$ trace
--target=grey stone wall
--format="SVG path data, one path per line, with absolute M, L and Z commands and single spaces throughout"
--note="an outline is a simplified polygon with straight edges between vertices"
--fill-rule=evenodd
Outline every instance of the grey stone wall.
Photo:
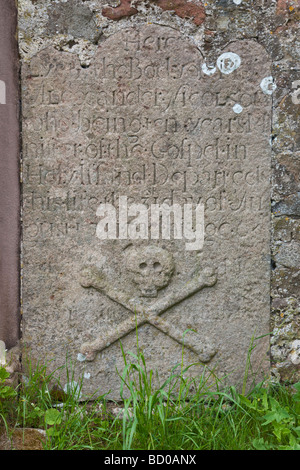
M 270 296 L 271 320 L 270 355 L 273 375 L 279 379 L 295 382 L 300 379 L 299 293 L 300 244 L 299 225 L 299 118 L 300 102 L 299 37 L 299 6 L 297 1 L 287 0 L 226 0 L 214 1 L 158 0 L 109 2 L 92 0 L 57 1 L 43 0 L 19 0 L 19 50 L 22 65 L 30 64 L 33 57 L 45 47 L 52 46 L 57 50 L 71 53 L 78 57 L 83 68 L 89 66 L 99 46 L 105 47 L 106 38 L 133 25 L 154 24 L 172 27 L 199 48 L 205 56 L 208 68 L 214 66 L 224 47 L 237 40 L 252 40 L 263 46 L 271 60 L 273 82 L 272 105 L 272 128 L 270 139 L 272 150 L 272 193 L 270 199 L 270 210 L 272 217 L 271 250 L 271 287 Z

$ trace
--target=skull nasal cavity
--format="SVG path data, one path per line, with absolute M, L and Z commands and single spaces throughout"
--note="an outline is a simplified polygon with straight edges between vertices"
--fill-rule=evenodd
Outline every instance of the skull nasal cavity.
M 160 272 L 162 268 L 160 263 L 159 262 L 155 262 L 153 265 L 154 270 L 158 272 Z

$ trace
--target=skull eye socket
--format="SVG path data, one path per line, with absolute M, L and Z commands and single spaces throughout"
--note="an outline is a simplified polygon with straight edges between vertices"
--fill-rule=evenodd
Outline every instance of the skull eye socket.
M 159 262 L 155 262 L 153 265 L 153 267 L 156 272 L 161 272 L 162 268 L 161 264 Z
M 139 267 L 141 270 L 145 270 L 147 267 L 147 263 L 143 262 L 144 263 L 140 263 Z

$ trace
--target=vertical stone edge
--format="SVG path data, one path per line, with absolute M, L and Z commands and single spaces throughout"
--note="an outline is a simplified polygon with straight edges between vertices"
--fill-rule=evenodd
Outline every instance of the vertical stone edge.
M 17 36 L 17 6 L 15 0 L 0 0 L 0 77 L 2 88 L 0 99 L 0 340 L 4 341 L 6 349 L 10 349 L 17 345 L 20 338 L 20 321 L 21 317 L 20 306 L 20 235 L 21 231 L 20 220 L 20 201 L 21 197 L 20 184 L 20 139 L 19 62 Z

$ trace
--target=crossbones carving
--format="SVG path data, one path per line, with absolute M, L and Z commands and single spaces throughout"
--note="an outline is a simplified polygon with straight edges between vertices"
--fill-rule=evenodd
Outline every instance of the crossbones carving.
M 160 315 L 173 306 L 179 303 L 205 287 L 213 286 L 217 280 L 214 270 L 208 268 L 201 272 L 196 273 L 188 282 L 177 287 L 176 291 L 172 291 L 148 305 L 139 298 L 133 297 L 119 289 L 112 286 L 106 274 L 101 270 L 95 266 L 87 266 L 82 269 L 80 282 L 83 287 L 92 287 L 108 296 L 109 298 L 123 306 L 136 315 L 124 320 L 112 334 L 105 338 L 99 337 L 91 342 L 84 343 L 81 347 L 81 353 L 87 361 L 91 361 L 95 359 L 97 352 L 101 351 L 128 334 L 136 328 L 146 323 L 151 324 L 159 330 L 166 334 L 180 344 L 185 346 L 198 355 L 202 362 L 208 362 L 214 356 L 216 352 L 208 343 L 204 345 L 195 344 L 187 337 L 183 338 L 182 333 L 172 324 L 160 317 Z M 150 295 L 144 295 L 146 298 Z

